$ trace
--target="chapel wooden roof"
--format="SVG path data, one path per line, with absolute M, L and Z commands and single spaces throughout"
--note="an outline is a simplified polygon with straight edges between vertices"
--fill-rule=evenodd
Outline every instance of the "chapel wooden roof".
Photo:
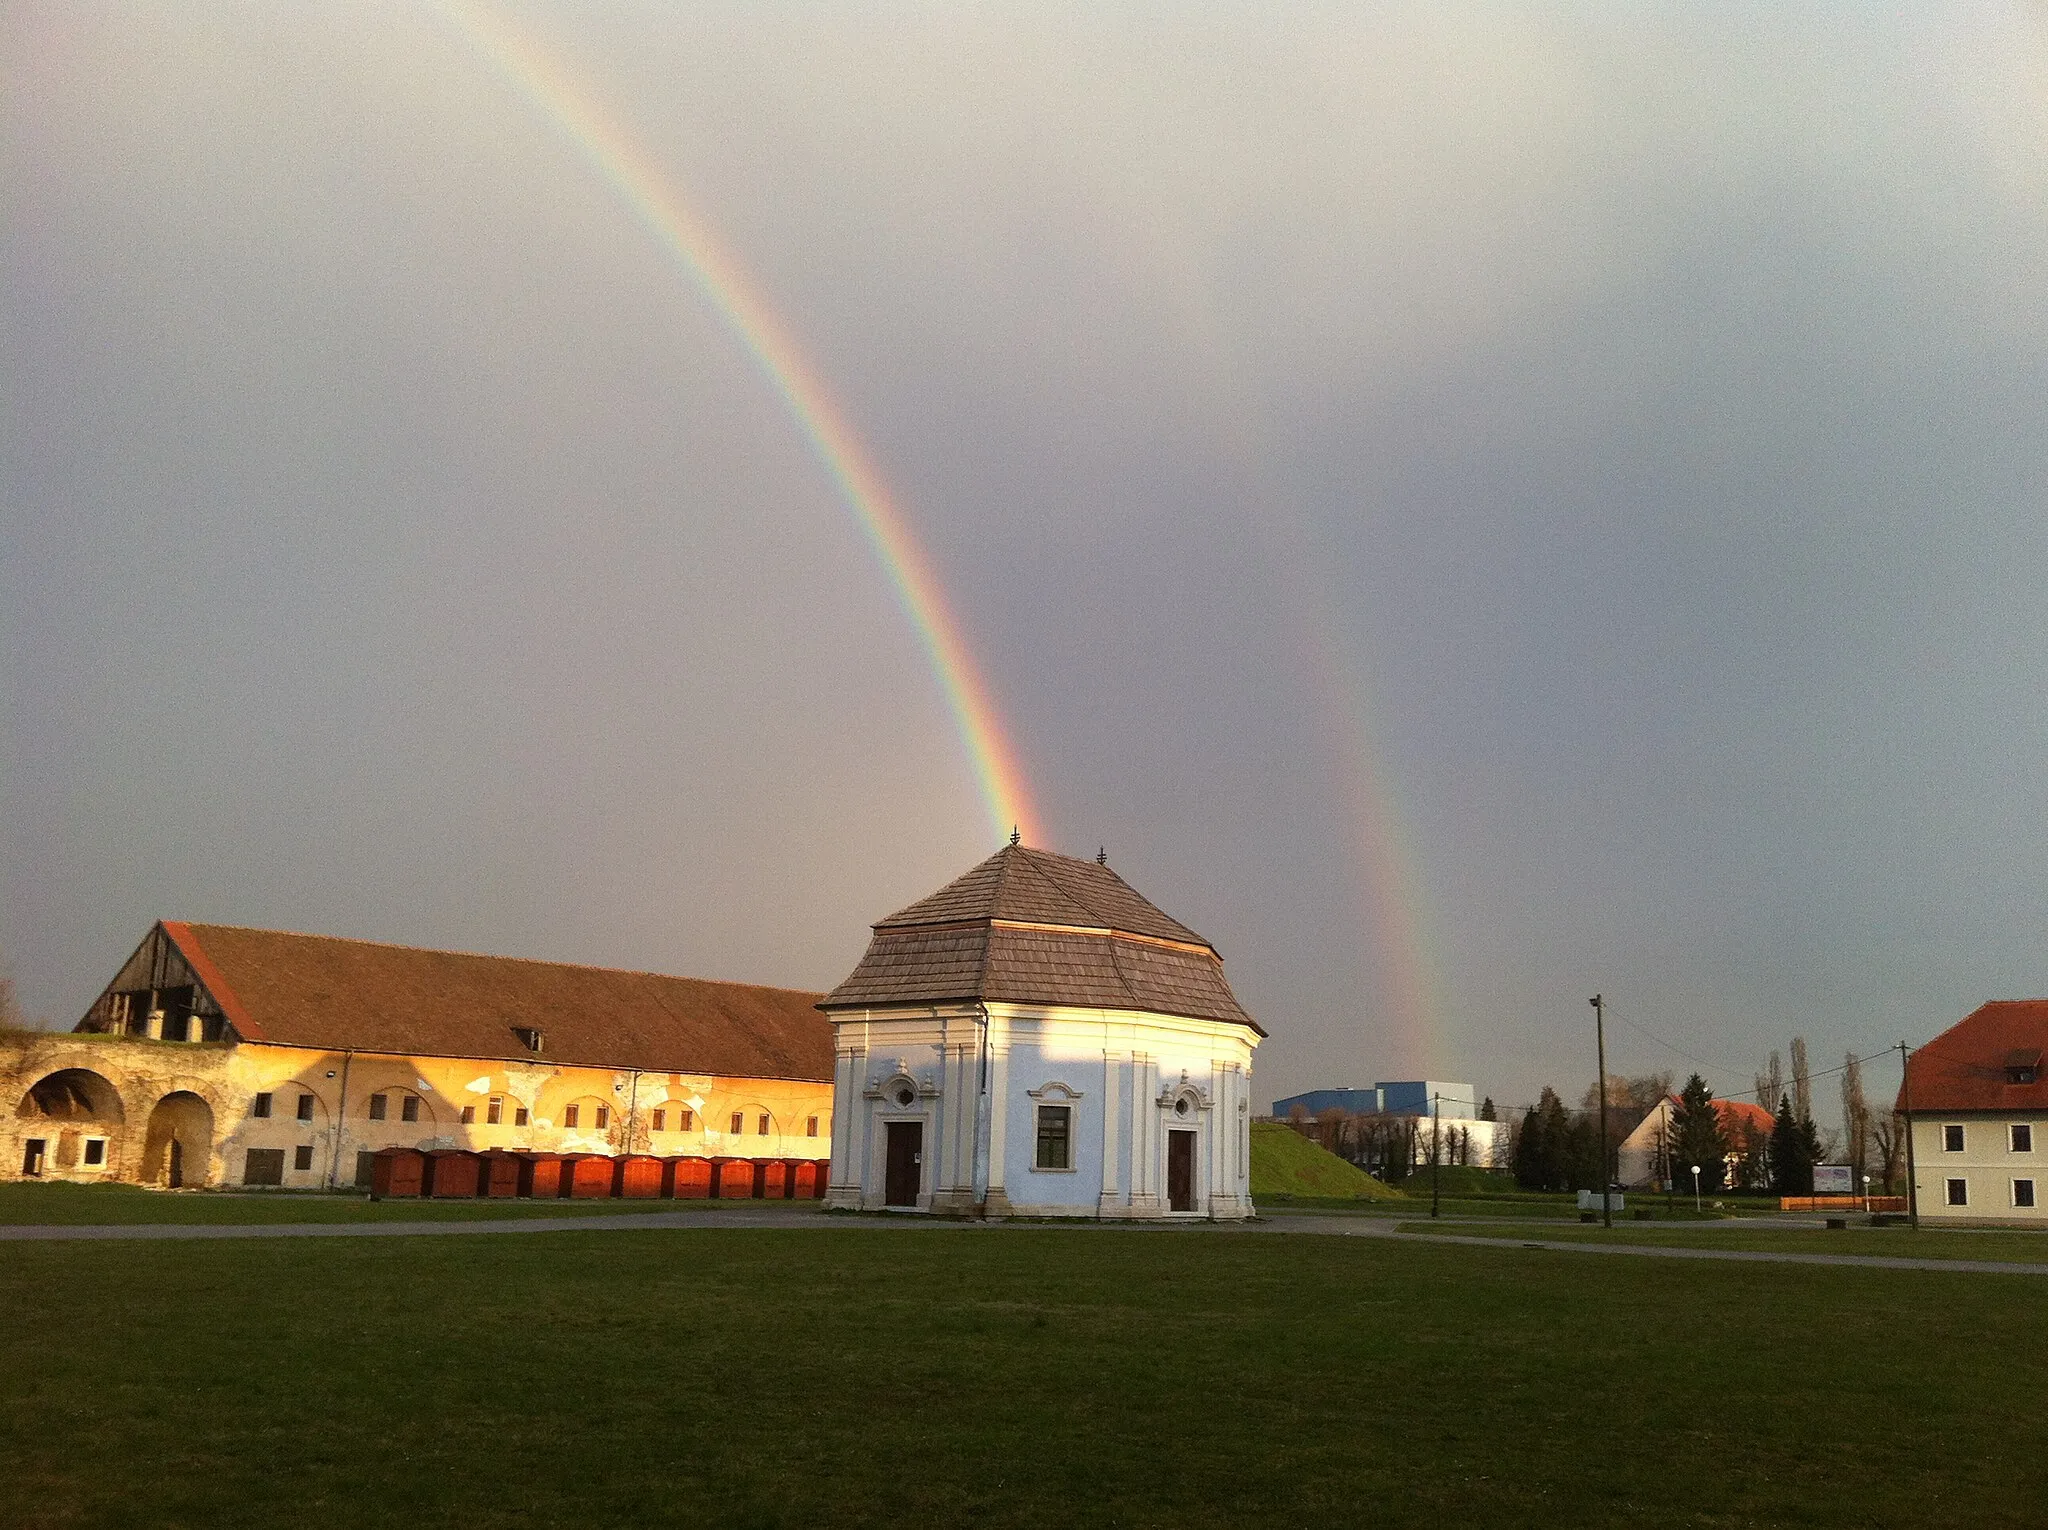
M 833 1074 L 831 1026 L 817 1012 L 814 992 L 246 928 L 164 921 L 160 929 L 242 1040 L 327 1049 L 488 1058 L 739 1077 L 829 1081 Z M 522 1028 L 541 1032 L 542 1051 L 532 1054 L 519 1035 Z
M 946 1002 L 993 1001 L 1152 1012 L 1239 1023 L 1265 1034 L 1235 998 L 1223 973 L 1221 957 L 1209 942 L 1153 905 L 1106 865 L 1012 844 L 946 886 L 877 923 L 868 950 L 852 973 L 818 1005 L 826 1011 Z

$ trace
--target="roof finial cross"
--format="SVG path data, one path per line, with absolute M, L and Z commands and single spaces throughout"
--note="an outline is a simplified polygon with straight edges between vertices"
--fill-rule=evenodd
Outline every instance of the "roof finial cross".
M 1009 839 L 1010 845 L 1014 847 L 1019 845 L 1021 840 L 1021 834 L 1018 826 L 1013 824 L 1013 829 Z
M 1099 847 L 1096 863 L 1099 865 L 1106 866 L 1106 846 Z

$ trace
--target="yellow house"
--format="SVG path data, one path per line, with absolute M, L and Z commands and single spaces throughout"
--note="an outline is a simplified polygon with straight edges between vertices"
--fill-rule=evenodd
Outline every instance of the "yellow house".
M 155 926 L 73 1031 L 0 1036 L 0 1098 L 15 1107 L 0 1120 L 0 1178 L 110 1179 L 167 1187 L 242 1184 L 316 1188 L 368 1183 L 371 1158 L 382 1147 L 513 1149 L 803 1162 L 830 1156 L 833 1060 L 831 1033 L 817 993 L 166 920 Z

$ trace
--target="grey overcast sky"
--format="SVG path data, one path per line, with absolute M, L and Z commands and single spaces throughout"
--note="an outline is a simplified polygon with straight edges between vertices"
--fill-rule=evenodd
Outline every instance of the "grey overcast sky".
M 1692 1069 L 1736 1093 L 1769 1049 L 1805 1034 L 1818 1060 L 1940 1030 L 1985 998 L 2048 994 L 2048 429 L 2048 20 L 2023 6 L 687 5 L 491 7 L 598 102 L 735 255 L 835 395 L 912 520 L 1015 741 L 1053 849 L 1094 854 L 1220 946 L 1240 995 L 1267 1026 L 1258 1095 L 1429 1074 L 1515 1102 L 1591 1079 L 1590 994 L 1609 996 L 1616 1070 Z M 813 987 L 842 977 L 877 919 L 995 848 L 958 733 L 884 573 L 805 437 L 726 322 L 563 133 L 432 6 L 18 3 L 0 12 L 6 215 L 0 231 L 0 946 L 31 1016 L 71 1024 L 155 917 L 183 917 Z

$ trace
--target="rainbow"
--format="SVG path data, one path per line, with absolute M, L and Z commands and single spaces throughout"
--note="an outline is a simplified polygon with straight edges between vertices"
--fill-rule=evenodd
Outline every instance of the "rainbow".
M 1039 840 L 1039 822 L 1014 748 L 911 525 L 832 393 L 744 270 L 694 213 L 654 159 L 556 62 L 503 19 L 465 0 L 440 0 L 438 11 L 508 85 L 546 118 L 611 189 L 666 255 L 687 275 L 736 336 L 800 428 L 858 523 L 913 628 L 952 714 L 995 836 L 1019 831 L 1027 841 Z

